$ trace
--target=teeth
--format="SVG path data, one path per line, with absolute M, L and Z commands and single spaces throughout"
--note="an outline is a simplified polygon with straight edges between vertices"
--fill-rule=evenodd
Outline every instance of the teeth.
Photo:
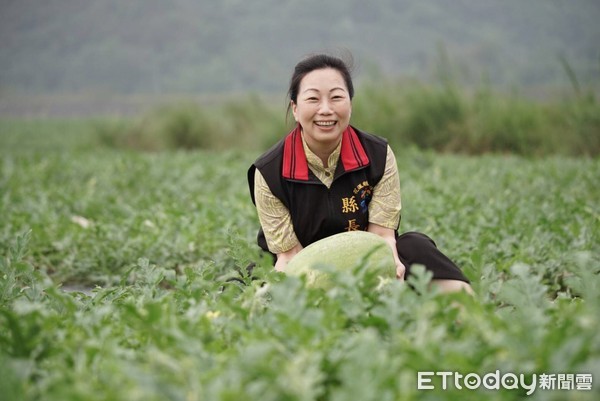
M 337 122 L 333 121 L 329 121 L 325 122 L 315 122 L 316 125 L 323 126 L 331 126 L 335 124 Z

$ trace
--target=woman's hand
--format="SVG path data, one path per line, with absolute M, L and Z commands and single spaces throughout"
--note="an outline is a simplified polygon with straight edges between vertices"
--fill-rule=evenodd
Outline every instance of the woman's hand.
M 282 253 L 277 254 L 277 260 L 275 264 L 275 270 L 279 272 L 284 272 L 286 266 L 291 259 L 299 252 L 303 249 L 302 245 L 299 243 L 294 246 L 294 247 L 287 251 Z
M 404 280 L 406 269 L 403 263 L 402 263 L 396 255 L 396 261 L 395 259 L 396 265 L 396 278 L 402 281 Z M 397 256 L 397 251 L 396 254 Z
M 393 250 L 394 258 L 396 265 L 396 278 L 401 281 L 404 281 L 405 274 L 406 272 L 406 268 L 402 262 L 400 260 L 398 256 L 396 245 L 395 236 L 394 238 L 394 242 L 391 246 Z
M 367 231 L 378 235 L 382 237 L 388 244 L 392 250 L 393 255 L 396 266 L 396 276 L 398 280 L 403 281 L 405 276 L 406 268 L 399 258 L 396 245 L 396 241 L 395 230 L 384 227 L 370 222 Z

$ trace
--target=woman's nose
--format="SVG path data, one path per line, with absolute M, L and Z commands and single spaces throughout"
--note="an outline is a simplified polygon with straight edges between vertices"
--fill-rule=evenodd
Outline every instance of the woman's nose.
M 319 112 L 321 114 L 330 114 L 332 111 L 332 109 L 328 100 L 323 100 L 320 105 Z

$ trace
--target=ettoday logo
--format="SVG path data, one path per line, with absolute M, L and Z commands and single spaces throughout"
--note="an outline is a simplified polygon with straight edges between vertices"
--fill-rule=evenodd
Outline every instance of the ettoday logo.
M 453 383 L 454 387 L 460 390 L 464 388 L 471 390 L 477 389 L 482 386 L 487 389 L 491 390 L 510 389 L 523 389 L 527 390 L 526 394 L 530 395 L 537 389 L 537 375 L 533 373 L 529 379 L 523 374 L 518 375 L 511 373 L 501 374 L 499 370 L 494 371 L 496 372 L 486 373 L 483 377 L 476 373 L 469 373 L 465 375 L 455 372 L 418 372 L 417 390 L 432 390 L 436 388 L 432 378 L 436 376 L 441 377 L 441 388 L 445 391 L 448 387 L 448 383 Z
M 526 394 L 530 395 L 538 389 L 545 390 L 581 390 L 588 391 L 592 390 L 592 380 L 593 378 L 591 373 L 566 374 L 562 373 L 556 374 L 540 374 L 539 376 L 535 373 L 530 375 L 509 373 L 501 374 L 499 370 L 481 376 L 476 373 L 469 373 L 465 375 L 457 372 L 450 372 L 446 371 L 440 372 L 418 372 L 417 390 L 433 390 L 437 388 L 447 390 L 450 382 L 458 390 L 466 389 L 473 390 L 483 387 L 489 390 L 512 389 L 522 389 L 526 390 Z M 436 385 L 441 380 L 441 387 L 436 387 Z M 440 379 L 436 379 L 434 384 L 434 377 L 439 377 Z

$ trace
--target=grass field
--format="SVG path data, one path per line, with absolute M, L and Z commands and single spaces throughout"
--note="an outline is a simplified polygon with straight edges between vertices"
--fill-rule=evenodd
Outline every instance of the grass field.
M 326 293 L 305 288 L 300 280 L 275 273 L 253 244 L 258 222 L 248 195 L 246 169 L 259 152 L 194 150 L 144 153 L 98 146 L 88 124 L 3 121 L 0 142 L 0 395 L 3 400 L 471 400 L 597 400 L 600 393 L 600 213 L 600 159 L 547 156 L 535 159 L 506 155 L 467 156 L 443 155 L 415 149 L 396 149 L 403 192 L 402 231 L 417 230 L 427 234 L 460 265 L 471 280 L 477 296 L 444 296 L 428 290 L 428 275 L 417 274 L 408 286 L 390 282 L 374 293 L 364 284 L 373 277 L 340 273 L 338 286 Z M 537 380 L 533 391 L 505 380 L 500 389 L 458 389 L 452 379 L 443 391 L 441 375 L 432 377 L 433 390 L 417 389 L 419 371 L 485 374 L 523 374 L 527 385 Z M 237 273 L 252 260 L 258 262 L 255 280 Z M 94 288 L 90 293 L 62 291 L 61 285 Z M 548 375 L 554 375 L 553 390 L 543 389 Z M 235 275 L 245 283 L 225 281 Z M 571 384 L 575 390 L 558 389 Z

